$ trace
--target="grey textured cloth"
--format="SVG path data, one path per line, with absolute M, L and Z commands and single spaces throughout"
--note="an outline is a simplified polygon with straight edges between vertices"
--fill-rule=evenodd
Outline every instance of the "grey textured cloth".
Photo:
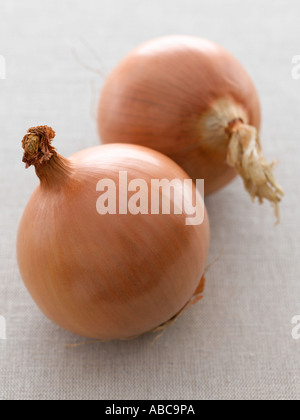
M 292 338 L 292 318 L 300 312 L 300 306 L 299 133 L 300 80 L 292 77 L 292 58 L 300 53 L 299 35 L 300 17 L 300 4 L 298 0 L 243 0 L 150 0 L 42 0 L 0 0 L 0 55 L 6 59 L 6 80 L 0 80 L 0 192 L 0 313 L 6 320 L 6 340 L 0 339 L 0 399 L 209 399 L 298 399 L 300 395 L 300 341 Z M 253 78 L 260 94 L 263 112 L 262 139 L 267 159 L 280 158 L 276 175 L 287 192 L 281 207 L 281 225 L 275 228 L 271 206 L 252 205 L 239 179 L 206 201 L 211 221 L 212 241 L 210 262 L 224 249 L 222 257 L 209 269 L 204 300 L 184 314 L 153 346 L 151 333 L 133 341 L 91 344 L 69 349 L 65 345 L 83 341 L 53 325 L 39 312 L 22 283 L 18 270 L 15 252 L 17 227 L 26 203 L 38 182 L 32 168 L 25 172 L 20 141 L 29 126 L 40 124 L 50 124 L 57 131 L 56 146 L 63 155 L 69 155 L 83 148 L 98 144 L 95 117 L 95 102 L 103 82 L 102 75 L 88 71 L 79 61 L 108 73 L 126 53 L 141 42 L 155 37 L 175 33 L 198 35 L 221 43 L 239 58 Z M 3 317 L 0 326 L 3 335 Z

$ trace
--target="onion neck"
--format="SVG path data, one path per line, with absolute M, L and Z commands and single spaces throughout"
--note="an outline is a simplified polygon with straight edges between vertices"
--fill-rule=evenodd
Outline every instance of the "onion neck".
M 73 168 L 71 164 L 68 160 L 57 154 L 51 158 L 47 163 L 37 164 L 35 166 L 36 173 L 40 180 L 42 186 L 49 188 L 57 188 L 64 184 L 71 176 L 73 172 Z
M 24 150 L 23 162 L 26 164 L 26 168 L 31 166 L 35 166 L 36 173 L 41 182 L 41 186 L 45 186 L 49 188 L 55 188 L 59 187 L 67 181 L 71 176 L 74 170 L 70 161 L 69 161 L 58 154 L 52 144 L 52 142 L 55 136 L 55 132 L 50 127 L 44 126 L 40 126 L 36 127 L 33 127 L 28 130 L 22 141 L 22 145 Z

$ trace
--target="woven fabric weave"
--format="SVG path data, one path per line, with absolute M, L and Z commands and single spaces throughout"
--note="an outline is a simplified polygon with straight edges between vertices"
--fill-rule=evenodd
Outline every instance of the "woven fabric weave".
M 300 341 L 292 338 L 292 318 L 300 313 L 300 230 L 299 207 L 300 150 L 299 131 L 300 79 L 292 75 L 292 57 L 300 55 L 299 34 L 300 4 L 298 0 L 244 0 L 242 6 L 238 0 L 187 0 L 183 2 L 171 0 L 87 0 L 83 1 L 37 0 L 0 0 L 0 54 L 6 63 L 6 79 L 0 79 L 0 314 L 6 320 L 6 340 L 0 339 L 0 400 L 11 399 L 90 399 L 300 399 Z M 182 33 L 206 37 L 222 44 L 238 57 L 253 78 L 260 94 L 263 112 L 262 141 L 267 159 L 280 158 L 276 176 L 287 192 L 281 207 L 281 223 L 277 228 L 271 206 L 252 205 L 239 179 L 206 201 L 211 221 L 212 241 L 210 262 L 223 251 L 220 259 L 209 269 L 204 300 L 184 313 L 166 333 L 153 344 L 153 334 L 146 335 L 133 341 L 90 344 L 70 348 L 66 346 L 83 340 L 56 327 L 40 313 L 23 286 L 17 266 L 15 250 L 17 227 L 25 206 L 38 181 L 32 168 L 26 171 L 22 162 L 21 140 L 29 127 L 44 124 L 51 125 L 57 133 L 55 145 L 63 155 L 67 156 L 83 148 L 98 144 L 95 118 L 95 102 L 103 82 L 101 74 L 90 72 L 79 61 L 108 73 L 127 52 L 142 42 L 155 37 L 175 33 Z

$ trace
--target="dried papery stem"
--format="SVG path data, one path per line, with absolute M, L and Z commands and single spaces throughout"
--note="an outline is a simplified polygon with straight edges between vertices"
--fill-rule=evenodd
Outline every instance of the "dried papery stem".
M 156 333 L 160 333 L 153 339 L 153 344 L 160 338 L 164 335 L 168 328 L 175 323 L 175 322 L 181 315 L 181 314 L 191 306 L 196 304 L 202 299 L 206 281 L 204 276 L 203 276 L 194 294 L 190 300 L 188 302 L 176 315 L 166 322 L 155 328 L 151 331 L 150 332 Z
M 81 37 L 80 40 L 85 49 L 89 51 L 96 60 L 98 61 L 100 68 L 97 68 L 90 65 L 85 62 L 84 61 L 77 52 L 75 48 L 72 49 L 72 52 L 75 59 L 81 66 L 87 70 L 100 75 L 103 79 L 106 79 L 107 75 L 106 75 L 104 70 L 100 67 L 103 67 L 101 58 L 99 56 L 97 52 L 86 39 Z
M 229 123 L 226 130 L 230 138 L 228 149 L 227 160 L 228 165 L 235 168 L 237 172 L 242 178 L 244 182 L 245 188 L 251 196 L 252 200 L 258 198 L 259 202 L 263 203 L 264 199 L 269 200 L 274 206 L 278 224 L 280 220 L 279 211 L 279 203 L 284 195 L 284 191 L 276 181 L 273 172 L 276 162 L 268 163 L 262 152 L 259 135 L 256 128 L 245 123 L 240 119 L 236 119 Z
M 183 312 L 191 306 L 198 303 L 203 297 L 203 293 L 205 288 L 205 285 L 206 281 L 205 276 L 203 276 L 194 294 L 188 303 L 173 317 L 169 320 L 163 324 L 157 327 L 153 330 L 150 332 L 161 332 L 155 338 L 153 342 L 153 343 L 163 335 L 167 330 L 177 319 Z M 221 250 L 219 255 L 209 264 L 206 266 L 204 274 L 206 274 L 215 263 L 219 261 L 222 256 L 224 252 L 224 246 Z
M 204 275 L 209 271 L 211 267 L 217 263 L 222 257 L 224 253 L 224 246 L 223 246 L 220 251 L 218 256 L 211 262 L 206 266 L 204 273 Z
M 28 130 L 22 141 L 22 146 L 24 150 L 23 162 L 26 164 L 26 168 L 31 166 L 35 166 L 36 173 L 40 180 L 43 186 L 54 188 L 59 188 L 68 179 L 72 176 L 74 169 L 71 162 L 58 154 L 52 144 L 52 142 L 55 137 L 55 132 L 51 127 L 45 126 L 36 126 L 38 127 L 33 127 Z
M 89 340 L 85 341 L 71 344 L 68 344 L 64 347 L 67 348 L 75 348 L 91 344 L 103 343 L 107 341 L 104 340 Z
M 48 161 L 54 156 L 58 155 L 55 149 L 51 143 L 55 136 L 55 132 L 51 127 L 45 126 L 36 126 L 38 127 L 33 127 L 28 130 L 22 141 L 22 146 L 24 150 L 23 162 L 26 163 L 26 169 L 32 165 L 41 164 Z

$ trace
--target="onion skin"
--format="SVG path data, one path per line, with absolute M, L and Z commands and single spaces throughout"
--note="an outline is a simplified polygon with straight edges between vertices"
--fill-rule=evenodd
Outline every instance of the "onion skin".
M 209 223 L 206 211 L 203 224 L 196 226 L 185 226 L 185 215 L 99 215 L 96 210 L 96 203 L 100 193 L 96 191 L 97 182 L 104 178 L 117 179 L 120 170 L 128 170 L 128 180 L 138 178 L 147 179 L 151 178 L 184 179 L 188 178 L 184 171 L 168 158 L 155 151 L 132 145 L 115 144 L 95 147 L 78 153 L 69 159 L 64 159 L 55 152 L 49 160 L 42 163 L 36 162 L 35 167 L 41 182 L 28 203 L 20 225 L 17 246 L 19 267 L 25 284 L 34 300 L 45 315 L 63 328 L 84 337 L 105 340 L 130 338 L 151 330 L 172 318 L 191 300 L 203 275 L 209 248 Z
M 98 113 L 98 121 L 99 133 L 103 143 L 121 142 L 138 144 L 152 148 L 165 154 L 176 162 L 194 179 L 205 179 L 205 194 L 211 194 L 222 188 L 235 178 L 238 172 L 244 179 L 245 187 L 253 198 L 257 197 L 261 202 L 265 197 L 277 206 L 283 192 L 279 185 L 268 179 L 268 174 L 262 179 L 258 173 L 268 164 L 265 160 L 261 161 L 255 173 L 251 173 L 251 169 L 257 162 L 247 162 L 243 168 L 245 152 L 235 161 L 228 158 L 228 150 L 234 127 L 233 121 L 241 121 L 245 126 L 239 125 L 239 137 L 244 138 L 244 127 L 253 127 L 256 131 L 256 149 L 254 153 L 261 155 L 259 136 L 261 120 L 260 105 L 258 95 L 251 79 L 240 63 L 230 53 L 220 46 L 204 39 L 186 36 L 170 36 L 151 41 L 140 46 L 123 59 L 106 80 L 100 98 Z

